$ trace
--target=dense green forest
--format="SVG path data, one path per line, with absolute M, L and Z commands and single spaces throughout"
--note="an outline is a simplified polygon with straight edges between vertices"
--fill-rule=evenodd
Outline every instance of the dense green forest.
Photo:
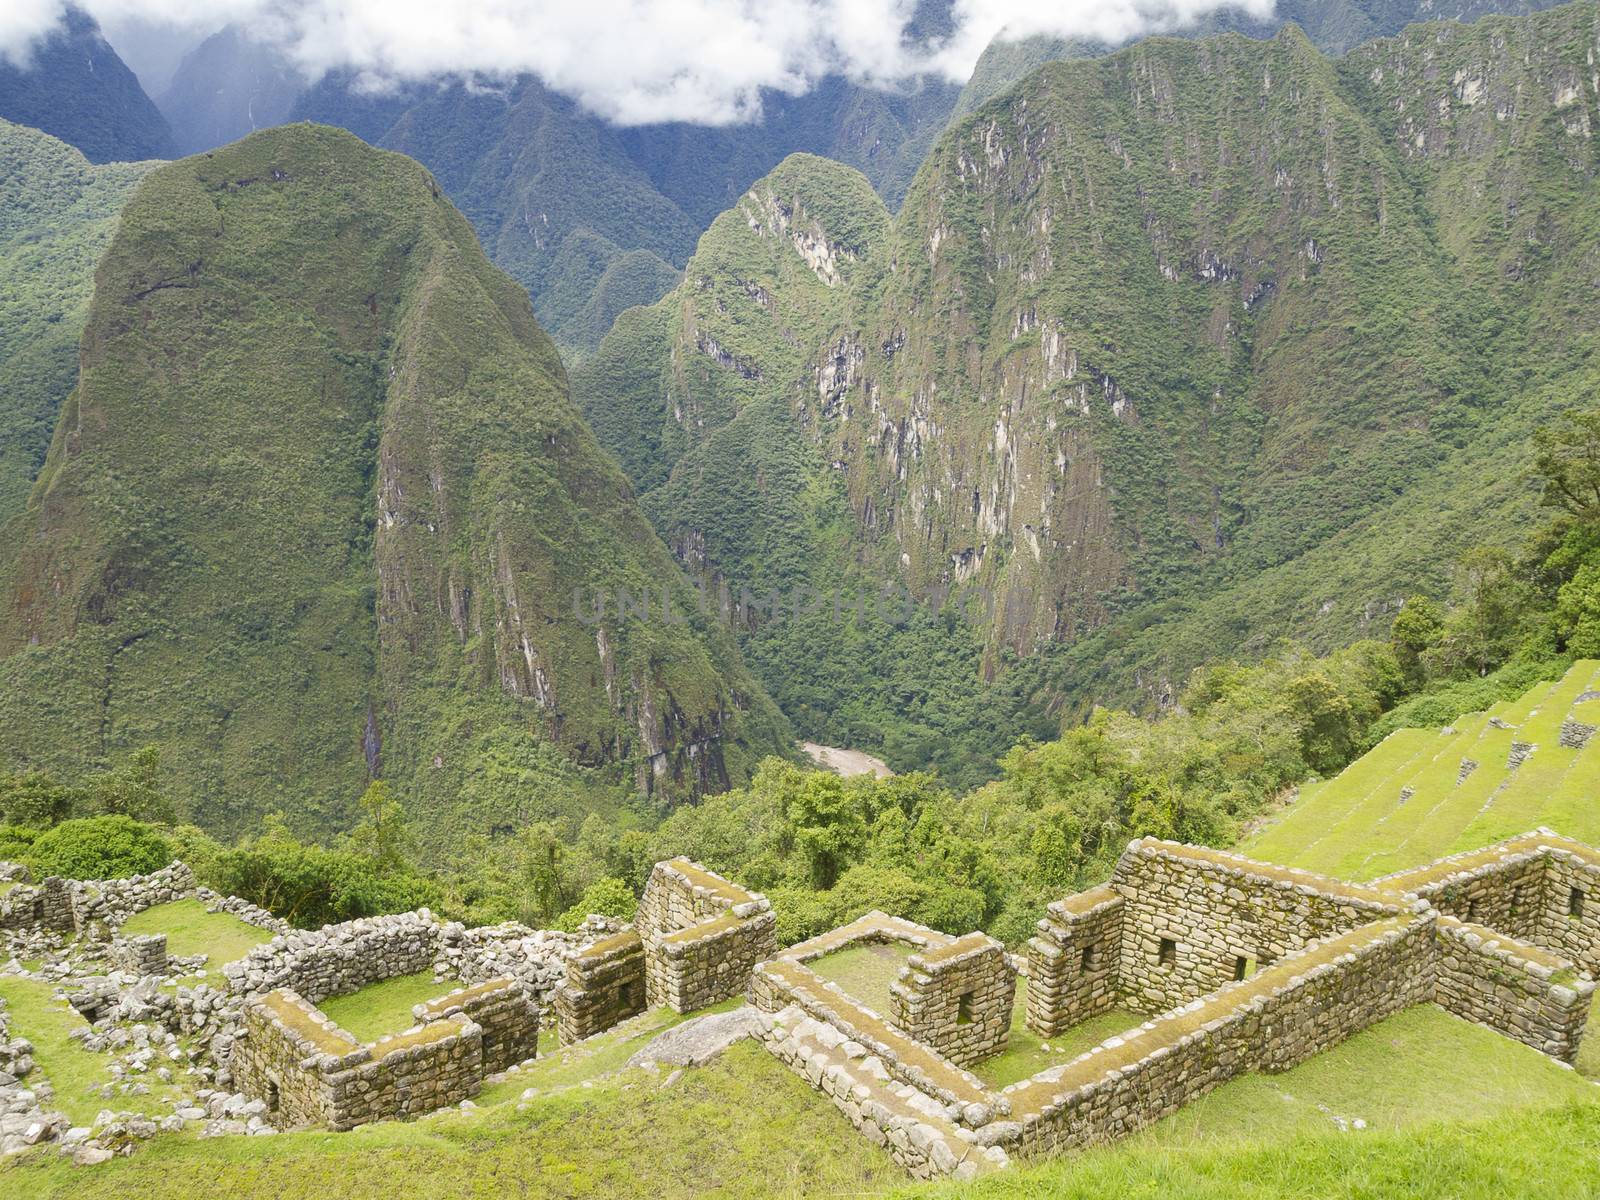
M 1560 675 L 1573 658 L 1600 656 L 1600 409 L 1573 411 L 1541 428 L 1531 469 L 1553 516 L 1534 530 L 1516 554 L 1480 547 L 1461 558 L 1450 604 L 1415 595 L 1398 612 L 1384 640 L 1365 640 L 1323 657 L 1287 643 L 1258 663 L 1219 662 L 1194 671 L 1171 712 L 1152 718 L 1105 708 L 1046 742 L 1025 737 L 999 757 L 999 779 L 969 791 L 956 790 L 933 772 L 844 778 L 770 757 L 747 786 L 681 806 L 667 816 L 637 805 L 604 816 L 572 807 L 558 818 L 530 823 L 509 840 L 466 839 L 443 861 L 420 866 L 404 807 L 381 781 L 365 789 L 354 829 L 326 846 L 301 840 L 278 815 L 230 846 L 174 819 L 174 803 L 163 793 L 161 751 L 148 746 L 118 766 L 69 783 L 36 769 L 0 777 L 0 855 L 31 863 L 39 872 L 97 876 L 152 869 L 179 855 L 217 889 L 242 895 L 304 925 L 424 905 L 479 922 L 516 918 L 537 926 L 573 927 L 589 911 L 627 916 L 655 861 L 686 854 L 771 895 L 784 942 L 812 936 L 877 907 L 954 933 L 980 927 L 1013 944 L 1026 939 L 1044 903 L 1101 879 L 1130 838 L 1148 835 L 1229 847 L 1307 778 L 1331 775 L 1397 728 L 1437 726 Z
M 33 766 L 76 773 L 159 741 L 179 812 L 217 835 L 241 834 L 277 810 L 300 835 L 325 838 L 349 827 L 365 783 L 381 776 L 427 821 L 428 841 L 440 848 L 575 808 L 604 812 L 614 797 L 638 794 L 656 804 L 745 781 L 758 760 L 791 744 L 784 718 L 746 673 L 727 629 L 699 618 L 674 624 L 582 621 L 573 589 L 688 594 L 688 585 L 567 396 L 563 370 L 522 289 L 487 262 L 469 226 L 421 165 L 326 127 L 297 125 L 261 132 L 225 150 L 156 168 L 136 188 L 97 272 L 73 390 L 33 498 L 0 529 L 0 748 Z

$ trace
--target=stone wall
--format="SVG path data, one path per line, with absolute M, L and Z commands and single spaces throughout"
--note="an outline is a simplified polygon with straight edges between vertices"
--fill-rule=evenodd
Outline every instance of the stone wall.
M 514 921 L 494 926 L 468 928 L 455 921 L 441 926 L 438 953 L 434 963 L 434 974 L 470 985 L 506 978 L 518 979 L 546 1015 L 553 1017 L 557 993 L 566 977 L 566 961 L 594 937 L 533 929 Z
M 978 1130 L 979 1144 L 1004 1146 L 1013 1154 L 1034 1155 L 1110 1142 L 1147 1126 L 1242 1073 L 1286 1070 L 1392 1014 L 1428 998 L 1431 981 L 1426 965 L 1434 952 L 1431 916 L 1391 919 L 1329 940 L 1325 945 L 1295 955 L 1245 981 L 1227 985 L 1214 997 L 1182 1006 L 1064 1066 L 1005 1089 L 1012 1116 Z
M 249 924 L 275 933 L 284 934 L 292 933 L 294 929 L 288 922 L 276 916 L 269 911 L 239 897 L 225 896 L 203 886 L 195 889 L 194 895 L 206 908 L 208 912 L 230 914 Z
M 1479 924 L 1563 956 L 1590 973 L 1600 971 L 1600 851 L 1542 828 L 1481 850 L 1447 857 L 1427 866 L 1387 876 L 1373 885 L 1419 898 L 1445 914 L 1469 924 Z
M 910 1036 L 924 1043 L 958 1065 L 970 1065 L 1003 1051 L 1008 1041 L 1016 988 L 1016 973 L 1007 959 L 1001 942 L 976 931 L 942 946 L 910 956 L 890 990 L 891 1021 Z
M 0 900 L 0 929 L 13 930 L 45 929 L 71 931 L 75 929 L 70 888 L 72 882 L 59 877 L 51 876 L 38 883 L 16 883 Z
M 1562 954 L 1591 974 L 1600 973 L 1600 862 L 1561 846 L 1555 846 L 1547 854 L 1544 892 L 1539 927 L 1529 940 Z
M 501 978 L 457 989 L 440 998 L 415 1007 L 412 1013 L 417 1024 L 422 1025 L 459 1014 L 481 1027 L 482 1069 L 485 1074 L 494 1074 L 536 1057 L 540 1019 L 540 1007 L 519 979 Z
M 285 989 L 252 998 L 245 1006 L 242 1029 L 233 1042 L 230 1063 L 235 1088 L 267 1103 L 267 1120 L 281 1128 L 316 1125 L 342 1132 L 373 1121 L 414 1117 L 477 1095 L 485 1074 L 482 1028 L 457 1008 L 415 1028 L 362 1045 L 292 990 Z
M 635 924 L 645 949 L 647 1004 L 666 1006 L 682 1014 L 745 993 L 753 965 L 776 952 L 776 918 L 766 897 L 746 890 L 685 858 L 656 863 L 641 900 Z
M 1027 1025 L 1046 1039 L 1118 1004 L 1124 898 L 1111 887 L 1101 887 L 1048 905 L 1047 916 L 1039 922 L 1037 935 L 1028 942 Z
M 175 861 L 157 872 L 119 879 L 91 881 L 75 880 L 68 883 L 73 925 L 81 934 L 115 930 L 132 916 L 149 908 L 193 895 L 196 886 L 192 871 L 185 863 Z
M 1487 926 L 1517 938 L 1537 937 L 1544 905 L 1546 854 L 1535 848 L 1514 851 L 1417 888 L 1409 888 L 1403 875 L 1389 884 L 1421 898 L 1442 913 L 1465 923 Z
M 1116 866 L 1110 886 L 1125 898 L 1116 985 L 1125 1003 L 1144 1012 L 1160 1012 L 1213 991 L 1322 939 L 1400 912 L 1398 898 L 1311 873 L 1272 866 L 1222 852 L 1151 839 L 1131 843 Z
M 562 1044 L 567 1045 L 602 1032 L 621 1021 L 644 1010 L 646 1006 L 645 947 L 638 933 L 630 930 L 599 941 L 567 960 L 565 981 L 556 993 L 557 1022 Z
M 109 949 L 110 962 L 117 968 L 140 976 L 165 975 L 168 970 L 167 936 L 161 933 L 114 938 Z
M 1594 981 L 1579 977 L 1573 965 L 1537 947 L 1510 938 L 1481 926 L 1464 924 L 1450 917 L 1438 918 L 1439 956 L 1435 1001 L 1450 1012 L 1489 1027 L 1568 1064 L 1576 1059 L 1595 989 Z
M 275 937 L 269 943 L 253 948 L 245 958 L 222 967 L 230 992 L 248 997 L 287 987 L 314 1004 L 329 997 L 351 993 L 372 983 L 433 968 L 439 948 L 440 927 L 426 908 L 409 913 L 358 919 L 312 931 L 300 931 Z

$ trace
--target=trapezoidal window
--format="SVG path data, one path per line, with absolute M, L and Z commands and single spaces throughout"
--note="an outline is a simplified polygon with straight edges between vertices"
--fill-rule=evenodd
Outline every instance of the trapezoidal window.
M 1478 919 L 1478 901 L 1474 899 L 1468 901 L 1465 918 L 1465 922 L 1476 923 Z
M 625 1011 L 634 1008 L 635 984 L 630 982 L 619 985 L 617 993 L 617 1003 L 619 1008 Z
M 1569 891 L 1568 908 L 1568 916 L 1575 918 L 1583 917 L 1585 896 L 1583 889 L 1576 887 L 1571 887 Z
M 267 1083 L 265 1101 L 268 1112 L 278 1112 L 281 1104 L 281 1093 L 279 1083 L 275 1080 L 269 1079 Z
M 1090 943 L 1083 946 L 1081 953 L 1081 971 L 1085 973 L 1098 969 L 1099 965 L 1099 949 L 1097 943 Z
M 1159 945 L 1158 956 L 1158 964 L 1164 967 L 1170 967 L 1176 965 L 1177 949 L 1177 944 L 1175 940 L 1170 938 L 1162 938 Z
M 973 1021 L 972 1008 L 974 993 L 970 991 L 962 994 L 958 997 L 956 1025 L 970 1025 Z
M 1524 885 L 1517 885 L 1512 888 L 1509 907 L 1509 915 L 1514 917 L 1520 914 L 1523 909 L 1526 889 Z
M 1238 982 L 1249 978 L 1255 974 L 1257 969 L 1257 959 L 1246 956 L 1237 956 L 1234 961 L 1233 979 Z

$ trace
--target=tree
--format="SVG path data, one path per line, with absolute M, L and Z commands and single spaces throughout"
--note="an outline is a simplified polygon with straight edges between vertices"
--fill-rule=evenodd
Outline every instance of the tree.
M 65 821 L 40 835 L 28 851 L 27 862 L 39 878 L 55 874 L 67 878 L 94 880 L 109 879 L 149 873 L 169 864 L 173 858 L 171 846 L 154 828 L 121 814 L 107 814 Z
M 69 818 L 74 810 L 82 806 L 82 790 L 62 785 L 46 772 L 31 771 L 0 779 L 0 812 L 10 824 L 39 829 L 48 828 Z
M 382 869 L 398 869 L 405 866 L 410 840 L 402 806 L 384 780 L 373 780 L 360 798 L 359 803 L 364 819 L 354 832 L 355 841 Z
M 159 777 L 161 757 L 159 746 L 148 745 L 132 753 L 123 764 L 111 770 L 90 775 L 85 782 L 88 807 L 95 812 L 128 816 L 136 820 L 169 824 L 175 820 L 174 806 L 161 789 Z
M 1543 482 L 1542 502 L 1548 506 L 1562 508 L 1586 523 L 1600 520 L 1600 408 L 1565 412 L 1555 424 L 1539 427 L 1534 436 L 1536 453 L 1533 471 Z
M 793 828 L 795 846 L 807 864 L 813 888 L 830 889 L 843 871 L 863 856 L 867 840 L 866 820 L 855 789 L 846 788 L 844 779 L 827 772 L 807 772 L 797 768 L 784 780 L 782 812 Z
M 1444 612 L 1431 598 L 1419 594 L 1407 598 L 1391 626 L 1391 645 L 1408 684 L 1413 687 L 1419 686 L 1425 676 L 1422 655 L 1437 644 L 1444 632 Z
M 1556 616 L 1568 650 L 1577 656 L 1587 658 L 1600 657 L 1600 563 L 1581 566 L 1571 580 L 1561 587 L 1557 595 Z

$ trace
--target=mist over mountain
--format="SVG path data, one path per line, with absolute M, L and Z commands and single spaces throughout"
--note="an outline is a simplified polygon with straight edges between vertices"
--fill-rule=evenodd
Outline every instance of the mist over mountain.
M 103 36 L 93 18 L 77 7 L 68 7 L 57 26 L 14 58 L 0 55 L 0 118 L 41 130 L 79 149 L 93 163 L 172 157 L 175 143 L 165 119 Z

